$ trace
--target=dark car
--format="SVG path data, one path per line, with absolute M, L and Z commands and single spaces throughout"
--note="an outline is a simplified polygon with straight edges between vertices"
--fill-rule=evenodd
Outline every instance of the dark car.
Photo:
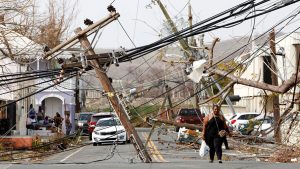
M 88 127 L 89 139 L 92 140 L 92 133 L 99 119 L 112 117 L 116 117 L 116 114 L 113 112 L 99 112 L 101 113 L 96 113 L 92 115 L 89 122 L 88 123 Z
M 89 122 L 92 115 L 96 113 L 93 112 L 83 112 L 79 113 L 77 121 L 77 125 L 78 129 L 82 129 L 82 133 L 84 134 L 88 134 L 88 122 Z
M 202 115 L 199 109 L 191 109 L 187 108 L 183 108 L 179 110 L 175 119 L 176 122 L 179 123 L 186 123 L 199 125 L 203 123 L 203 121 L 204 115 Z M 179 127 L 176 126 L 175 129 L 176 133 L 177 132 L 179 131 Z

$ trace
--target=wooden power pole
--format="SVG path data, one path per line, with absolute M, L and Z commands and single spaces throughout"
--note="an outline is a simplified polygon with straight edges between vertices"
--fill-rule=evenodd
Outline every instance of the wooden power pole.
M 146 163 L 150 163 L 152 161 L 150 156 L 149 155 L 135 129 L 130 122 L 125 110 L 124 111 L 125 108 L 121 105 L 120 101 L 116 95 L 116 93 L 105 71 L 101 66 L 101 65 L 102 64 L 95 59 L 91 61 L 89 61 L 89 65 L 91 65 L 94 69 L 96 73 L 97 77 L 99 81 L 102 85 L 104 90 L 108 95 L 109 101 L 110 101 L 112 106 L 116 112 L 121 122 L 124 126 L 133 144 L 136 149 L 141 160 Z M 86 34 L 82 34 L 81 36 L 78 36 L 79 41 L 82 47 L 86 52 L 84 53 L 87 55 L 95 55 L 95 53 L 88 39 L 87 38 Z M 77 28 L 74 32 L 78 35 L 82 30 L 81 28 Z
M 75 44 L 79 41 L 82 47 L 85 51 L 85 55 L 93 55 L 92 60 L 87 63 L 92 66 L 95 70 L 97 77 L 102 85 L 104 90 L 108 95 L 108 97 L 121 122 L 124 126 L 128 135 L 130 138 L 140 158 L 144 162 L 149 163 L 152 161 L 149 155 L 136 131 L 130 122 L 124 107 L 120 103 L 120 101 L 116 95 L 115 91 L 106 73 L 102 68 L 103 61 L 107 60 L 109 54 L 106 55 L 100 58 L 99 57 L 93 58 L 96 55 L 87 37 L 97 30 L 107 25 L 118 18 L 120 15 L 116 12 L 112 6 L 110 6 L 109 15 L 84 29 L 78 28 L 75 31 L 76 35 L 72 37 L 68 40 L 62 43 L 44 54 L 44 59 L 49 59 L 60 50 L 63 48 L 69 47 Z
M 276 74 L 277 70 L 276 66 L 277 62 L 276 54 L 275 37 L 275 31 L 274 29 L 270 32 L 269 37 L 269 41 L 271 57 L 271 69 L 274 71 L 271 71 L 271 73 L 272 85 L 277 86 L 278 86 L 278 78 Z M 279 121 L 280 119 L 279 98 L 280 97 L 276 94 L 275 93 L 272 97 L 273 110 L 274 122 L 274 136 L 275 140 L 277 143 L 281 143 L 281 133 Z

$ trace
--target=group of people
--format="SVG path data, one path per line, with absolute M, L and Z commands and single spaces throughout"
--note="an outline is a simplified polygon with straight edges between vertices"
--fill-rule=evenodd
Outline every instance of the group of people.
M 34 109 L 32 104 L 31 103 L 28 112 L 26 126 L 27 129 L 36 129 L 38 125 L 45 126 L 52 126 L 56 128 L 58 132 L 62 130 L 62 125 L 64 118 L 62 118 L 60 114 L 57 111 L 53 118 L 51 118 L 47 116 L 44 117 L 44 114 L 39 111 L 39 113 L 36 113 L 35 109 Z M 68 113 L 65 117 L 66 134 L 69 135 L 71 131 L 72 127 L 72 126 Z M 42 122 L 42 123 L 39 122 L 43 121 Z
M 218 162 L 222 164 L 222 145 L 224 142 L 226 149 L 229 149 L 227 141 L 226 136 L 227 135 L 231 136 L 231 132 L 229 130 L 224 117 L 220 112 L 220 107 L 217 105 L 213 105 L 213 112 L 205 116 L 203 123 L 203 128 L 202 137 L 204 141 L 205 141 L 209 148 L 209 155 L 210 161 L 208 162 L 212 163 L 214 160 L 215 153 L 217 156 Z

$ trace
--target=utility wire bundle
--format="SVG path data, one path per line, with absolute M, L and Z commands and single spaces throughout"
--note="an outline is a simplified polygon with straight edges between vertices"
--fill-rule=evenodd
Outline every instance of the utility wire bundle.
M 125 62 L 140 58 L 141 57 L 152 52 L 175 42 L 181 39 L 187 38 L 196 35 L 211 31 L 222 28 L 229 28 L 237 25 L 247 20 L 269 13 L 287 6 L 291 5 L 300 1 L 300 0 L 294 0 L 286 1 L 278 0 L 274 2 L 270 0 L 263 0 L 259 2 L 255 2 L 254 0 L 250 0 L 236 6 L 222 12 L 193 25 L 192 27 L 186 28 L 173 34 L 148 45 L 143 46 L 131 49 L 126 51 L 127 54 L 119 58 L 119 62 Z

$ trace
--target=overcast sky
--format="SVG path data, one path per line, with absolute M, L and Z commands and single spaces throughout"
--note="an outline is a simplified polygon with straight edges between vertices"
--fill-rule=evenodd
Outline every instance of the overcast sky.
M 158 5 L 151 4 L 151 0 L 114 0 L 113 5 L 120 14 L 119 20 L 126 30 L 137 46 L 148 44 L 159 39 L 159 32 L 167 33 L 163 28 L 163 20 L 165 19 Z M 83 23 L 84 18 L 88 18 L 94 21 L 100 20 L 108 14 L 107 7 L 113 0 L 79 0 L 78 9 L 78 13 L 71 31 L 80 25 L 82 28 L 86 27 Z M 240 3 L 244 2 L 244 0 L 211 0 L 207 1 L 199 0 L 190 0 L 193 9 L 193 22 L 195 23 L 200 21 Z M 127 48 L 132 48 L 133 46 L 117 21 L 115 21 L 104 28 L 102 35 L 96 47 L 105 48 L 117 48 L 120 46 L 124 46 Z M 248 21 L 236 27 L 228 29 L 223 29 L 206 34 L 205 42 L 210 42 L 215 37 L 219 37 L 223 40 L 250 34 L 252 28 L 250 25 L 253 21 Z M 257 26 L 254 32 L 255 34 L 259 34 L 263 32 L 282 18 L 283 18 L 290 12 L 300 6 L 299 3 L 297 3 L 291 7 L 289 7 L 256 19 Z M 187 21 L 187 13 L 188 9 L 185 5 L 190 1 L 186 0 L 162 0 L 163 4 L 165 4 L 168 11 L 173 18 L 176 16 Z M 299 26 L 299 24 L 293 24 L 283 31 L 286 32 L 295 28 L 295 26 Z

